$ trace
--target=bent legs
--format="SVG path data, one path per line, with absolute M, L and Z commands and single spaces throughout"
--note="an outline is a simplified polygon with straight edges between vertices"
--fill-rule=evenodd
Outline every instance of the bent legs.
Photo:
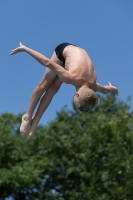
M 37 111 L 31 122 L 30 127 L 31 125 L 30 130 L 30 131 L 27 139 L 31 139 L 34 136 L 36 128 L 38 124 L 40 119 L 45 111 L 49 105 L 54 95 L 56 94 L 60 87 L 62 83 L 62 82 L 58 76 L 57 75 L 55 79 L 49 88 L 43 96 L 41 100 Z
M 41 81 L 38 85 L 34 90 L 31 96 L 29 104 L 26 112 L 23 116 L 22 119 L 22 123 L 20 127 L 20 131 L 23 137 L 27 135 L 29 131 L 29 128 L 31 121 L 34 110 L 36 106 L 43 94 L 47 91 L 57 75 L 53 71 L 48 68 L 46 68 L 46 71 Z M 51 58 L 51 60 L 52 60 L 58 64 L 60 64 L 62 67 L 62 62 L 58 59 L 55 53 L 56 52 L 54 52 Z
M 44 92 L 48 89 L 55 78 L 56 76 L 57 75 L 53 72 L 48 68 L 47 68 L 45 73 L 44 76 L 41 81 L 38 85 L 34 90 L 31 96 L 29 104 L 26 112 L 23 116 L 22 119 L 22 123 L 20 127 L 20 131 L 23 137 L 29 132 L 29 127 L 32 117 L 34 110 L 40 99 Z

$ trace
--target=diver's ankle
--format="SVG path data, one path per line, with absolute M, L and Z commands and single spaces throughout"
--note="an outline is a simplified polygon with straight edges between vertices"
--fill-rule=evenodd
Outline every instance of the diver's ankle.
M 25 113 L 22 118 L 26 121 L 31 121 L 32 117 L 33 116 L 27 113 Z

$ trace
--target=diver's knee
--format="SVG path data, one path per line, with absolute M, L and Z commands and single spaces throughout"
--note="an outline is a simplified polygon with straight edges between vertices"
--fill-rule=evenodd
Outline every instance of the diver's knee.
M 45 92 L 49 87 L 51 85 L 47 83 L 47 82 L 45 83 L 41 83 L 37 85 L 36 90 L 39 91 Z
M 57 93 L 60 88 L 60 85 L 56 84 L 51 84 L 50 89 L 49 87 L 50 92 L 54 93 L 55 95 Z

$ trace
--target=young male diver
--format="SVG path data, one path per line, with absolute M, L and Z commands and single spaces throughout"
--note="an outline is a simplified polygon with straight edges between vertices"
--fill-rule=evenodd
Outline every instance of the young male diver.
M 96 82 L 96 73 L 93 66 L 92 62 L 89 56 L 85 50 L 75 45 L 68 43 L 63 43 L 56 47 L 51 58 L 50 59 L 40 53 L 29 48 L 20 43 L 19 47 L 11 51 L 10 56 L 19 52 L 25 52 L 35 58 L 38 62 L 44 66 L 46 66 L 46 70 L 42 79 L 33 92 L 31 96 L 30 101 L 26 113 L 22 117 L 22 123 L 20 129 L 22 136 L 28 138 L 26 139 L 31 139 L 34 135 L 38 124 L 41 117 L 49 105 L 53 97 L 57 92 L 63 82 L 67 84 L 71 84 L 75 87 L 76 91 L 73 98 L 73 101 L 76 107 L 82 112 L 87 112 L 95 108 L 99 100 L 95 92 L 100 92 L 104 94 L 110 93 L 111 97 L 115 97 L 118 93 L 118 89 L 109 82 L 107 86 L 103 86 Z M 37 111 L 33 117 L 33 113 L 35 108 L 39 101 L 40 101 Z

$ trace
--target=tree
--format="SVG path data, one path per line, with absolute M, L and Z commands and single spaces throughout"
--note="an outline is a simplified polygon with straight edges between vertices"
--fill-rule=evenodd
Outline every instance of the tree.
M 46 126 L 39 125 L 36 135 L 31 141 L 27 141 L 20 136 L 19 131 L 20 121 L 21 115 L 16 116 L 7 113 L 1 115 L 0 120 L 0 190 L 1 199 L 11 196 L 15 199 L 34 199 L 57 200 L 75 200 L 79 199 L 86 200 L 90 199 L 97 200 L 133 200 L 133 144 L 133 113 L 131 110 L 131 106 L 119 100 L 113 100 L 108 97 L 103 99 L 101 96 L 101 105 L 92 113 L 82 113 L 74 108 L 71 112 L 65 108 L 61 111 L 57 113 L 57 117 Z

